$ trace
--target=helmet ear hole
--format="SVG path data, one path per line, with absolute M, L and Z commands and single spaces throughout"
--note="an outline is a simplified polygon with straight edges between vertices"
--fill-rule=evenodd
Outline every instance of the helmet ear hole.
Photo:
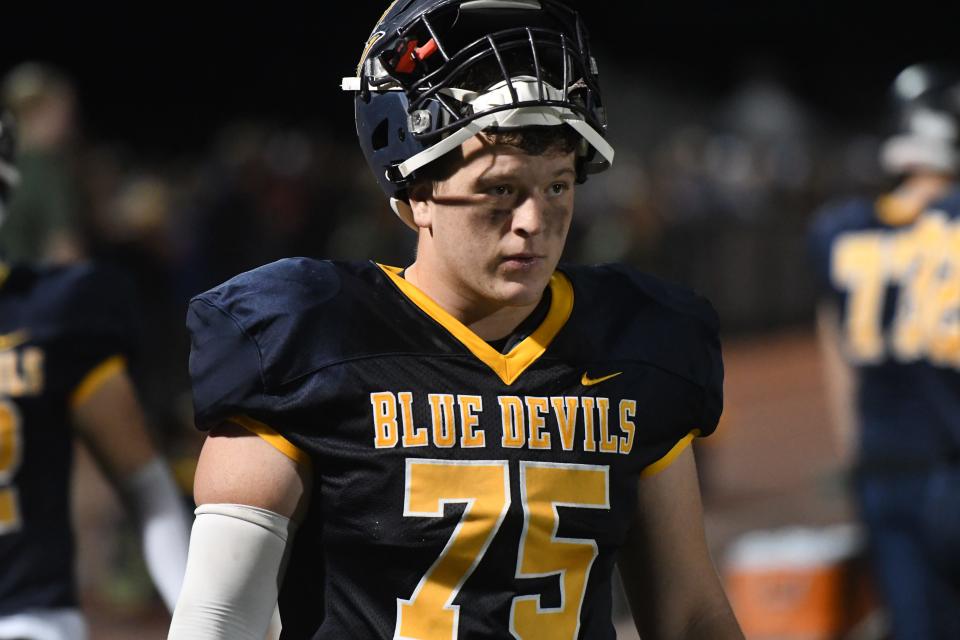
M 378 151 L 388 146 L 389 124 L 389 119 L 383 119 L 374 130 L 371 137 L 371 143 L 373 150 Z

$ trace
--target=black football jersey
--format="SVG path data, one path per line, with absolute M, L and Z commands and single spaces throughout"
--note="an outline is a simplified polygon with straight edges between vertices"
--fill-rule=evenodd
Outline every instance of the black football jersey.
M 0 616 L 28 610 L 77 606 L 74 579 L 74 547 L 70 515 L 69 483 L 72 466 L 73 441 L 69 411 L 105 378 L 123 366 L 123 359 L 130 346 L 129 308 L 124 306 L 118 282 L 106 273 L 88 266 L 44 269 L 17 266 L 2 269 L 0 288 Z
M 915 217 L 898 220 L 885 213 L 887 200 L 854 199 L 826 207 L 818 217 L 811 231 L 811 245 L 815 266 L 826 296 L 839 307 L 844 354 L 858 375 L 856 406 L 863 426 L 860 436 L 860 464 L 870 467 L 887 468 L 931 466 L 960 455 L 960 191 Z
M 493 349 L 404 279 L 396 269 L 369 263 L 340 263 L 290 258 L 244 274 L 192 300 L 187 317 L 193 340 L 190 362 L 197 422 L 204 429 L 230 419 L 258 433 L 290 456 L 312 466 L 315 482 L 308 516 L 296 535 L 280 598 L 285 638 L 414 638 L 430 640 L 481 638 L 613 639 L 610 574 L 634 513 L 638 480 L 666 465 L 695 436 L 712 432 L 721 412 L 722 368 L 715 315 L 707 302 L 687 292 L 621 266 L 563 267 L 551 279 L 549 308 L 540 325 L 505 354 Z

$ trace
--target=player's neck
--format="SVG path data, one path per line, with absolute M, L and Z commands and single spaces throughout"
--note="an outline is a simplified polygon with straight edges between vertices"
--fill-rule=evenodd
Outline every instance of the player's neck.
M 501 339 L 509 335 L 536 309 L 539 299 L 530 304 L 518 306 L 498 304 L 472 296 L 466 290 L 435 275 L 428 269 L 423 269 L 417 261 L 405 270 L 405 278 L 429 297 L 454 318 L 464 325 L 484 341 L 493 341 Z

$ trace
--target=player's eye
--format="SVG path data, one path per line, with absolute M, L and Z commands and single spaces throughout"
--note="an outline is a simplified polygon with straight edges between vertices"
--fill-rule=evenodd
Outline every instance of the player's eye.
M 510 185 L 504 184 L 500 184 L 492 187 L 487 190 L 488 194 L 499 198 L 511 196 L 514 194 L 514 189 Z
M 550 193 L 557 196 L 562 195 L 568 191 L 571 187 L 569 183 L 565 182 L 554 182 L 550 187 Z

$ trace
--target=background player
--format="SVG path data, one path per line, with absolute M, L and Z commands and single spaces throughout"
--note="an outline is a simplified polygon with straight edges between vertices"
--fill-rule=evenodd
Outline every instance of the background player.
M 612 162 L 613 151 L 606 142 L 596 66 L 580 16 L 559 2 L 522 0 L 488 2 L 421 0 L 390 5 L 374 30 L 356 77 L 344 83 L 356 96 L 358 133 L 368 162 L 398 215 L 419 234 L 416 261 L 406 269 L 292 258 L 252 271 L 194 299 L 187 319 L 192 333 L 191 369 L 198 425 L 213 430 L 204 447 L 196 477 L 197 512 L 187 573 L 170 638 L 256 638 L 262 635 L 279 587 L 285 638 L 612 638 L 611 575 L 618 558 L 639 630 L 647 638 L 741 638 L 707 552 L 691 440 L 714 429 L 720 413 L 722 374 L 715 316 L 705 300 L 622 267 L 556 269 L 570 225 L 575 183 Z
M 69 513 L 74 434 L 80 437 L 121 496 L 139 525 L 145 560 L 158 591 L 170 609 L 179 591 L 186 559 L 188 519 L 167 467 L 152 445 L 124 361 L 132 345 L 130 306 L 120 281 L 89 266 L 39 268 L 23 264 L 0 264 L 0 568 L 0 638 L 22 640 L 78 640 L 87 636 L 79 609 L 74 574 L 74 548 Z M 0 204 L 4 206 L 18 176 L 13 164 L 13 121 L 5 114 L 0 119 Z
M 957 315 L 960 311 L 960 236 L 957 211 L 950 213 L 936 204 L 955 185 L 960 163 L 958 144 L 960 105 L 960 75 L 946 68 L 928 64 L 911 66 L 899 75 L 893 87 L 900 107 L 901 130 L 884 143 L 881 160 L 885 169 L 900 180 L 894 189 L 876 199 L 856 199 L 826 207 L 814 225 L 812 239 L 816 268 L 827 290 L 818 320 L 842 450 L 853 460 L 856 498 L 867 529 L 878 582 L 891 615 L 893 638 L 960 638 L 959 601 L 939 573 L 948 558 L 934 553 L 955 546 L 957 529 L 945 499 L 958 491 L 956 466 L 960 456 L 960 342 Z M 944 544 L 953 531 L 953 544 Z
M 80 260 L 85 253 L 81 237 L 82 219 L 81 212 L 82 192 L 77 175 L 73 148 L 77 137 L 76 92 L 69 78 L 50 66 L 32 62 L 19 65 L 6 74 L 0 86 L 0 101 L 13 115 L 18 127 L 18 167 L 21 178 L 17 191 L 9 204 L 9 218 L 0 230 L 0 243 L 5 259 L 16 262 L 64 264 Z

